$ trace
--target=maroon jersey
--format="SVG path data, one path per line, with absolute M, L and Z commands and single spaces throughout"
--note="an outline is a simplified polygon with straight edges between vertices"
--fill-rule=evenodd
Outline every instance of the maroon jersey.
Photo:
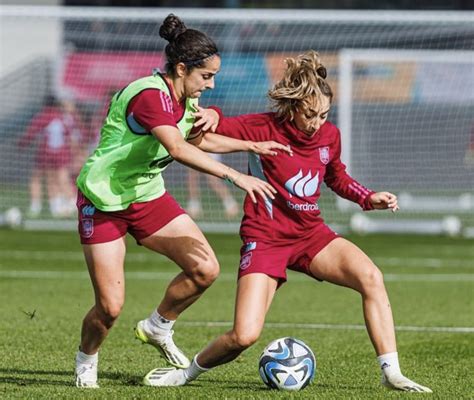
M 261 156 L 249 153 L 249 168 L 250 174 L 270 183 L 277 191 L 274 200 L 268 199 L 264 202 L 259 199 L 255 205 L 247 195 L 244 205 L 244 215 L 241 227 L 241 235 L 246 238 L 280 240 L 299 238 L 308 234 L 322 221 L 318 204 L 322 182 L 342 197 L 357 203 L 365 210 L 372 209 L 367 197 L 373 193 L 347 174 L 345 165 L 340 160 L 341 148 L 340 133 L 337 127 L 329 122 L 325 123 L 313 137 L 309 137 L 299 130 L 290 122 L 279 123 L 274 113 L 264 113 L 225 118 L 221 119 L 216 133 L 239 139 L 257 141 L 266 141 L 273 140 L 285 145 L 290 145 L 293 151 L 293 156 L 282 152 L 277 156 Z
M 185 100 L 181 103 L 176 100 L 171 86 L 168 87 L 170 91 L 170 95 L 158 89 L 147 89 L 141 92 L 131 100 L 127 108 L 127 118 L 130 123 L 131 117 L 138 125 L 138 129 L 139 133 L 145 132 L 149 132 L 156 127 L 166 125 L 177 127 L 177 123 L 182 117 L 185 111 Z M 130 127 L 135 128 L 134 123 Z
M 20 139 L 19 144 L 22 147 L 28 146 L 33 142 L 37 142 L 37 154 L 36 158 L 37 166 L 42 169 L 53 169 L 67 166 L 71 160 L 71 153 L 73 144 L 81 142 L 84 130 L 80 118 L 76 113 L 72 114 L 63 112 L 60 107 L 47 106 L 33 118 L 24 136 Z

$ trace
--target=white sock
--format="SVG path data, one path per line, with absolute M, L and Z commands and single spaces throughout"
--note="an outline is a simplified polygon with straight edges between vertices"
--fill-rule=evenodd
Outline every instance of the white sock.
M 98 360 L 98 352 L 92 355 L 89 355 L 79 350 L 76 355 L 76 363 L 79 364 L 96 364 L 97 366 Z
M 199 354 L 197 354 L 193 359 L 190 366 L 184 370 L 184 375 L 186 379 L 188 382 L 194 380 L 201 374 L 205 372 L 210 370 L 210 368 L 205 368 L 200 366 L 197 362 L 197 358 Z
M 38 214 L 41 212 L 42 206 L 41 201 L 39 200 L 32 200 L 30 206 L 30 212 L 34 214 Z
M 165 318 L 158 313 L 156 309 L 155 309 L 147 320 L 148 325 L 152 332 L 153 333 L 166 334 L 171 330 L 173 326 L 176 321 L 174 320 L 169 320 Z
M 53 216 L 59 216 L 61 212 L 62 205 L 62 201 L 61 197 L 55 197 L 49 200 L 50 210 L 50 211 Z
M 396 374 L 401 374 L 398 357 L 398 352 L 391 352 L 393 353 L 388 353 L 378 356 L 377 359 L 379 362 L 381 370 L 386 376 L 390 376 Z

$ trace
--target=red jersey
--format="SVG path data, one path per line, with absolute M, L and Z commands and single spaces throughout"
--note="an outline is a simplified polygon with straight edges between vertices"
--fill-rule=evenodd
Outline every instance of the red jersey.
M 261 156 L 249 153 L 249 170 L 250 174 L 270 183 L 277 191 L 274 200 L 268 199 L 264 202 L 259 199 L 255 205 L 247 195 L 244 205 L 244 215 L 241 226 L 241 237 L 266 240 L 281 240 L 299 238 L 312 232 L 313 228 L 322 222 L 318 202 L 322 182 L 342 197 L 357 203 L 365 210 L 372 209 L 367 197 L 374 192 L 364 187 L 347 174 L 345 165 L 340 160 L 341 148 L 340 133 L 337 127 L 329 122 L 325 123 L 313 137 L 309 137 L 299 130 L 290 122 L 279 123 L 274 113 L 264 113 L 222 118 L 217 129 L 217 133 L 238 139 L 257 141 L 267 141 L 272 140 L 291 147 L 294 156 L 281 152 L 276 156 Z
M 170 95 L 161 90 L 152 88 L 144 90 L 135 96 L 130 102 L 127 107 L 127 119 L 133 132 L 141 134 L 150 132 L 155 127 L 166 125 L 177 127 L 177 123 L 182 117 L 185 111 L 185 100 L 179 103 L 175 98 L 173 88 L 168 85 L 170 91 Z M 108 112 L 110 106 L 110 102 L 106 102 L 103 108 L 93 119 L 91 124 L 93 135 L 90 140 L 90 146 L 92 149 L 96 147 L 100 139 L 100 132 Z
M 150 88 L 141 92 L 131 100 L 127 108 L 127 113 L 128 121 L 133 120 L 138 124 L 139 133 L 144 132 L 150 132 L 154 127 L 166 125 L 177 127 L 177 122 L 182 118 L 185 111 L 185 100 L 179 103 L 175 98 L 173 88 L 168 85 L 170 91 L 170 95 L 158 89 Z M 134 129 L 134 124 L 130 126 Z M 144 129 L 141 132 L 140 128 Z
M 24 147 L 38 140 L 37 155 L 36 159 L 38 167 L 43 168 L 54 168 L 66 166 L 70 162 L 71 156 L 71 146 L 75 143 L 81 142 L 84 129 L 81 121 L 78 115 L 63 112 L 60 107 L 47 106 L 33 118 L 25 134 L 19 141 L 19 146 Z

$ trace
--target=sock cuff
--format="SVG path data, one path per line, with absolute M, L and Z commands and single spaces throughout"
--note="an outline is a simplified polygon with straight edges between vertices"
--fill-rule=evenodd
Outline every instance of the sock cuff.
M 212 368 L 205 368 L 199 365 L 197 361 L 197 359 L 199 355 L 199 352 L 198 355 L 197 353 L 193 359 L 193 362 L 197 369 L 203 372 L 209 371 Z
M 382 371 L 385 375 L 389 375 L 396 374 L 400 373 L 400 369 L 398 357 L 398 353 L 396 352 L 393 352 L 389 353 L 383 354 L 377 357 L 377 359 L 380 365 L 380 367 Z
M 398 353 L 399 352 L 395 351 L 391 353 L 380 354 L 382 355 L 377 356 L 377 360 L 381 361 L 382 360 L 392 359 L 396 357 L 397 359 L 398 357 Z
M 81 350 L 78 350 L 76 357 L 76 361 L 80 363 L 84 363 L 97 362 L 98 360 L 98 352 L 94 354 L 90 355 L 87 354 L 82 352 Z
M 390 353 L 386 353 L 381 355 L 377 357 L 377 360 L 380 362 L 386 360 L 398 359 L 398 352 L 392 352 Z
M 150 316 L 150 319 L 157 324 L 172 324 L 176 321 L 174 320 L 170 320 L 160 315 L 156 309 L 155 309 Z

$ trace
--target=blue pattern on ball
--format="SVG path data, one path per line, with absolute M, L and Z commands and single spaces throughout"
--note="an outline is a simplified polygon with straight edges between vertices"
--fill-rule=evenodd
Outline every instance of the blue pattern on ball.
M 312 382 L 314 378 L 316 367 L 316 360 L 310 348 L 302 341 L 290 337 L 286 337 L 274 341 L 267 346 L 261 356 L 259 362 L 259 372 L 264 383 L 269 387 L 274 389 L 293 390 L 301 390 Z

